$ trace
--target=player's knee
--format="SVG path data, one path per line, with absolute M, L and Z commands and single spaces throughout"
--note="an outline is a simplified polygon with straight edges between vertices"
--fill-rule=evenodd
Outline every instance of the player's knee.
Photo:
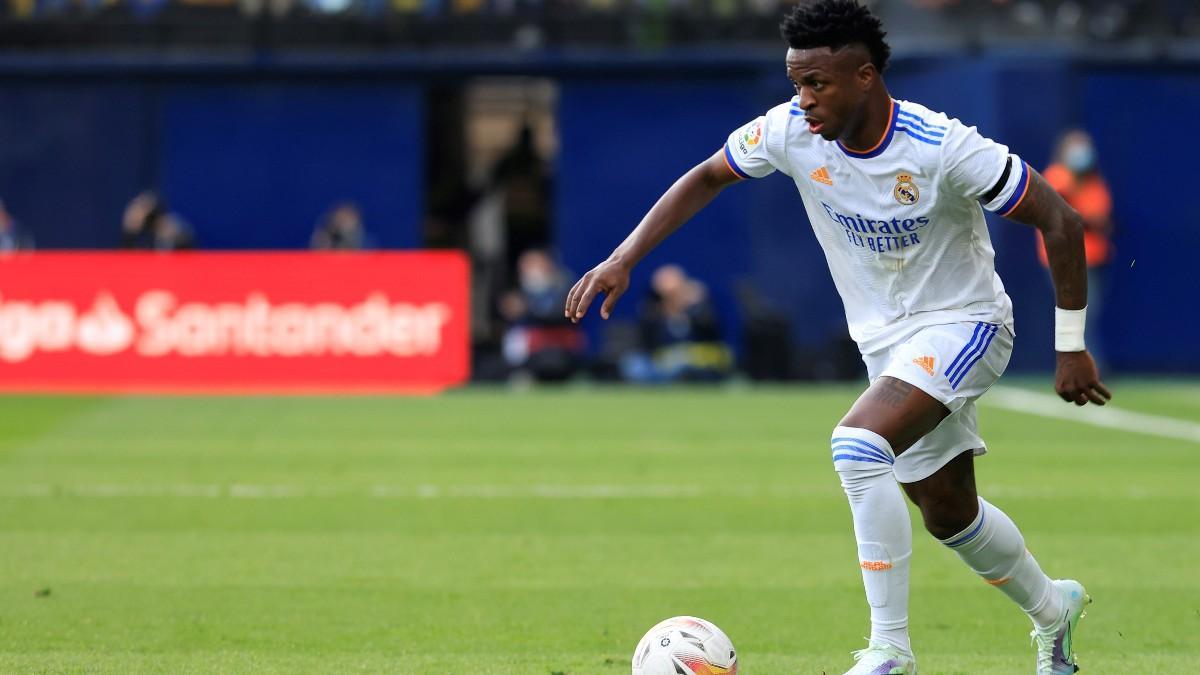
M 879 435 L 863 428 L 837 426 L 832 434 L 831 445 L 833 464 L 841 479 L 843 487 L 852 499 L 859 491 L 867 489 L 866 483 L 878 477 L 891 474 L 895 458 L 889 443 Z
M 934 537 L 940 540 L 945 540 L 962 531 L 971 522 L 944 512 L 940 513 L 932 513 L 923 511 L 923 520 L 926 530 Z
M 974 496 L 962 496 L 943 493 L 923 495 L 918 503 L 926 530 L 937 539 L 944 540 L 952 537 L 961 532 L 974 522 L 978 514 L 978 504 Z

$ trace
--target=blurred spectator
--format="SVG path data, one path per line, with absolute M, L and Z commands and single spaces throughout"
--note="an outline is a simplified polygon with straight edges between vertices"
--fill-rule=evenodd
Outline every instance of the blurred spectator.
M 910 0 L 910 4 L 919 7 L 929 9 L 939 9 L 960 4 L 962 0 Z M 992 4 L 1000 5 L 1004 4 L 1008 4 L 1009 0 L 991 0 Z
M 504 357 L 517 377 L 528 377 L 540 381 L 562 381 L 574 374 L 582 365 L 585 339 L 581 330 L 564 317 L 563 309 L 570 286 L 569 278 L 560 267 L 544 250 L 534 249 L 520 255 L 517 266 L 518 288 L 503 295 L 499 303 L 500 314 L 509 324 L 503 340 Z
M 8 253 L 33 248 L 32 237 L 22 232 L 14 217 L 8 212 L 4 202 L 0 200 L 0 253 Z
M 499 154 L 491 163 L 467 161 L 471 151 L 466 134 L 450 134 L 447 143 L 457 150 L 438 154 L 439 171 L 433 187 L 427 233 L 435 234 L 438 245 L 455 245 L 469 249 L 472 262 L 472 325 L 477 377 L 506 376 L 512 367 L 512 334 L 509 329 L 514 315 L 524 315 L 516 306 L 523 291 L 512 292 L 512 287 L 527 288 L 532 266 L 541 265 L 539 255 L 525 256 L 530 252 L 542 252 L 549 243 L 549 169 L 536 144 L 534 129 L 528 118 L 514 128 L 517 132 L 506 146 L 489 146 L 486 151 Z M 444 118 L 462 114 L 467 109 L 463 103 L 457 110 L 437 109 Z M 455 127 L 466 131 L 467 124 L 463 117 Z M 490 369 L 486 364 L 500 365 Z
M 1088 307 L 1086 333 L 1089 350 L 1098 363 L 1102 361 L 1101 339 L 1098 330 L 1106 281 L 1106 268 L 1112 257 L 1111 235 L 1113 230 L 1111 197 L 1106 183 L 1098 168 L 1097 154 L 1091 136 L 1084 131 L 1075 129 L 1064 133 L 1060 140 L 1052 163 L 1044 172 L 1045 179 L 1083 217 L 1085 254 L 1088 268 Z M 1037 237 L 1039 259 L 1044 267 L 1049 267 L 1043 240 L 1039 231 Z
M 338 204 L 321 219 L 311 238 L 310 247 L 314 250 L 361 250 L 373 248 L 370 235 L 365 231 L 360 210 L 353 202 L 343 202 Z
M 683 269 L 676 265 L 665 265 L 655 271 L 652 278 L 650 296 L 640 307 L 641 350 L 627 355 L 622 362 L 622 374 L 626 379 L 639 382 L 696 381 L 717 381 L 729 375 L 732 365 L 732 355 L 727 345 L 723 342 L 721 328 L 714 309 L 709 300 L 706 287 L 699 281 L 688 277 Z
M 549 168 L 535 146 L 533 128 L 527 123 L 522 126 L 513 146 L 498 161 L 492 172 L 490 190 L 503 194 L 503 216 L 509 265 L 511 270 L 522 252 L 546 246 L 549 241 L 551 202 L 552 191 Z
M 195 243 L 191 228 L 177 214 L 170 212 L 165 201 L 152 191 L 144 191 L 133 198 L 127 206 L 123 215 L 121 247 L 127 249 L 153 250 L 165 252 L 194 249 Z
M 381 39 L 377 24 L 417 17 L 439 21 L 439 30 L 431 33 L 418 27 L 389 33 L 399 45 L 446 39 L 448 44 L 461 44 L 463 40 L 507 43 L 524 50 L 558 41 L 591 44 L 598 40 L 651 47 L 710 38 L 720 41 L 776 40 L 776 19 L 794 0 L 489 0 L 9 0 L 0 9 L 0 16 L 32 22 L 95 16 L 139 19 L 105 33 L 106 39 L 139 44 L 146 22 L 172 27 L 173 40 L 185 34 L 202 43 L 228 44 L 231 30 L 253 45 L 257 31 L 245 30 L 248 22 L 337 21 L 356 18 L 355 26 L 322 31 L 322 41 L 351 43 Z M 1012 37 L 1120 40 L 1176 35 L 1193 37 L 1200 28 L 1200 2 L 1185 0 L 869 0 L 874 11 L 899 22 L 898 39 L 1003 41 Z M 80 34 L 45 24 L 42 39 L 68 44 L 82 40 Z M 189 30 L 197 24 L 217 23 L 228 30 Z M 306 45 L 313 35 L 303 30 L 294 38 Z

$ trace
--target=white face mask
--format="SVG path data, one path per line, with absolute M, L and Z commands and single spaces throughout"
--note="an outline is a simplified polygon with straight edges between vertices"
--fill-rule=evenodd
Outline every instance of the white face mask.
M 529 293 L 534 294 L 541 293 L 550 290 L 553 286 L 555 280 L 553 276 L 541 270 L 532 270 L 521 276 L 520 283 L 523 290 Z
M 1065 165 L 1072 171 L 1076 173 L 1085 173 L 1093 168 L 1095 161 L 1095 153 L 1093 148 L 1090 144 L 1082 143 L 1077 143 L 1068 147 L 1063 154 L 1063 160 Z

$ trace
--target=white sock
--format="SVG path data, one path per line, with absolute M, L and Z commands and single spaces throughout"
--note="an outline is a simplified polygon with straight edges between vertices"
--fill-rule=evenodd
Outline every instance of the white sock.
M 895 458 L 889 443 L 879 435 L 864 429 L 838 426 L 833 432 L 832 445 L 834 464 L 850 504 L 866 596 L 871 609 L 871 641 L 889 644 L 911 653 L 908 627 L 909 568 L 912 549 L 911 524 L 905 502 L 892 470 Z
M 1021 607 L 1031 618 L 1038 628 L 1050 627 L 1059 620 L 1063 611 L 1062 598 L 1050 579 L 1042 570 L 1030 552 L 1026 549 L 1023 537 L 1011 519 L 1002 511 L 979 497 L 979 512 L 974 521 L 965 530 L 941 542 L 951 548 L 978 574 L 988 583 L 996 587 Z

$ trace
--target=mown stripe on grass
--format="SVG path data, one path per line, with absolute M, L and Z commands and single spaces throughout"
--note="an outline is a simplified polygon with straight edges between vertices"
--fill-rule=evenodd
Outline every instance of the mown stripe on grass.
M 1017 412 L 1049 418 L 1066 420 L 1088 425 L 1119 430 L 1139 434 L 1200 443 L 1200 424 L 1174 418 L 1124 410 L 1107 405 L 1102 407 L 1091 405 L 1080 407 L 1069 406 L 1058 397 L 1006 387 L 996 387 L 981 401 L 987 405 Z

